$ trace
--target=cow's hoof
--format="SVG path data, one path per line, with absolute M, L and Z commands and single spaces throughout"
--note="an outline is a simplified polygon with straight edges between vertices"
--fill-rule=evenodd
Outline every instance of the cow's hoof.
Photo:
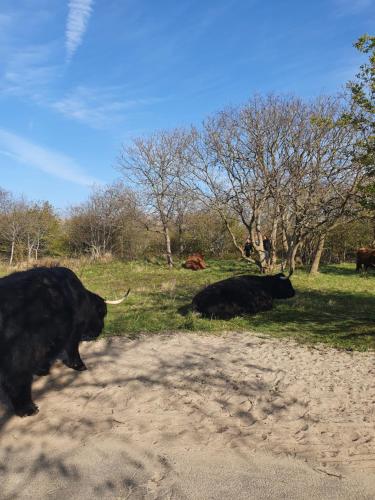
M 82 361 L 78 362 L 70 362 L 66 360 L 64 361 L 63 361 L 66 366 L 76 371 L 83 371 L 87 370 L 87 368 L 85 364 Z
M 39 412 L 39 408 L 33 403 L 21 408 L 17 408 L 15 411 L 16 415 L 22 417 L 30 416 L 35 415 Z
M 84 363 L 73 363 L 68 365 L 66 366 L 68 366 L 74 370 L 77 371 L 84 371 L 88 369 Z
M 74 370 L 79 371 L 86 371 L 87 369 L 86 365 L 82 363 L 83 364 L 77 365 L 76 364 L 73 368 Z

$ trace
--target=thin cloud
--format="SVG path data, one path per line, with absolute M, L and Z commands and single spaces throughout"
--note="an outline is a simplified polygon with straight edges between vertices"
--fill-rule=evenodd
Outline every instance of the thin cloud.
M 71 60 L 74 54 L 81 43 L 87 27 L 92 10 L 93 0 L 70 0 L 68 5 L 69 9 L 65 36 L 66 34 L 66 58 L 68 62 Z
M 0 57 L 2 57 L 3 69 L 0 73 L 0 91 L 2 95 L 26 97 L 36 101 L 38 101 L 38 95 L 43 103 L 45 99 L 45 91 L 58 77 L 61 73 L 62 67 L 55 63 L 49 62 L 56 58 L 57 46 L 56 41 L 43 44 L 35 45 L 31 44 L 23 47 L 1 47 Z
M 38 7 L 25 4 L 46 3 L 44 2 L 17 2 L 25 5 L 21 7 L 9 8 L 6 14 L 0 14 L 0 98 L 16 96 L 33 100 L 37 100 L 38 96 L 44 101 L 46 92 L 63 74 L 65 69 L 64 64 L 61 60 L 64 56 L 64 49 L 61 45 L 61 38 L 39 37 L 39 33 L 48 33 L 55 16 L 54 9 Z
M 105 129 L 122 122 L 125 118 L 126 113 L 130 113 L 132 110 L 147 106 L 161 101 L 161 99 L 152 97 L 144 98 L 124 99 L 120 88 L 114 87 L 95 88 L 84 86 L 79 86 L 73 89 L 62 98 L 52 103 L 51 107 L 66 117 L 82 123 L 96 129 Z
M 91 186 L 95 184 L 101 184 L 101 181 L 84 173 L 83 169 L 73 159 L 66 155 L 43 147 L 31 142 L 24 138 L 6 130 L 0 128 L 0 153 L 16 160 L 21 163 L 40 170 L 48 174 L 73 183 L 85 186 Z

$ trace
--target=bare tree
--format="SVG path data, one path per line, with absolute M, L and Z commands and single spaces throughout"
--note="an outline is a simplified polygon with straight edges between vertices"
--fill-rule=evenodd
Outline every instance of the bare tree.
M 47 202 L 36 203 L 28 204 L 28 206 L 25 215 L 25 223 L 23 239 L 24 239 L 27 250 L 27 260 L 29 261 L 33 259 L 38 260 L 39 254 L 48 250 L 48 240 L 56 231 L 58 223 L 58 219 L 51 204 Z
M 360 164 L 353 162 L 351 150 L 355 141 L 355 131 L 341 120 L 342 112 L 341 104 L 337 99 L 321 98 L 312 103 L 301 105 L 296 116 L 295 124 L 288 138 L 289 159 L 281 191 L 280 209 L 282 214 L 283 230 L 286 236 L 288 249 L 288 259 L 293 269 L 297 252 L 306 238 L 316 233 L 320 241 L 318 249 L 324 245 L 324 239 L 330 230 L 345 219 L 351 220 L 357 216 L 358 206 L 357 202 L 359 186 L 365 171 Z M 316 272 L 317 261 L 312 272 Z
M 133 217 L 136 203 L 134 194 L 121 183 L 115 183 L 111 185 L 97 188 L 92 193 L 87 201 L 70 209 L 70 215 L 67 222 L 68 239 L 72 248 L 79 253 L 84 252 L 88 252 L 93 259 L 97 259 L 113 252 L 124 229 L 124 221 L 128 220 L 129 210 Z
M 208 119 L 200 130 L 193 129 L 190 159 L 193 166 L 190 185 L 208 207 L 214 208 L 223 219 L 235 247 L 242 256 L 246 258 L 242 246 L 232 228 L 240 221 L 251 239 L 255 250 L 255 260 L 262 272 L 272 269 L 276 262 L 276 240 L 280 229 L 282 236 L 282 245 L 286 260 L 293 270 L 297 253 L 306 238 L 314 234 L 321 235 L 320 246 L 321 250 L 326 233 L 343 220 L 356 217 L 358 189 L 365 170 L 360 165 L 353 162 L 351 151 L 355 142 L 355 131 L 342 119 L 343 111 L 340 99 L 321 98 L 307 104 L 296 98 L 270 96 L 266 98 L 256 97 L 244 106 L 236 109 L 228 109 Z M 272 242 L 273 252 L 268 260 L 263 249 L 263 238 L 266 228 Z M 314 268 L 318 262 L 319 252 Z
M 185 157 L 183 153 L 189 141 L 189 135 L 181 130 L 174 130 L 170 132 L 160 131 L 146 138 L 138 138 L 133 140 L 131 145 L 123 146 L 118 163 L 119 170 L 132 185 L 136 187 L 141 201 L 148 217 L 147 230 L 157 231 L 164 236 L 166 259 L 169 267 L 173 267 L 173 261 L 171 248 L 170 227 L 175 217 L 177 208 L 183 194 L 181 179 L 184 174 Z
M 270 263 L 275 263 L 275 253 L 268 261 L 263 246 L 263 227 L 268 215 L 267 210 L 272 209 L 272 224 L 270 233 L 275 249 L 278 220 L 280 216 L 280 191 L 282 187 L 289 155 L 285 140 L 290 128 L 290 116 L 293 116 L 295 101 L 271 96 L 267 98 L 256 97 L 246 105 L 238 109 L 229 109 L 205 121 L 202 131 L 194 130 L 194 150 L 192 155 L 194 166 L 192 184 L 202 200 L 216 209 L 223 219 L 235 247 L 241 255 L 249 260 L 244 253 L 242 241 L 238 241 L 231 227 L 240 221 L 252 241 L 255 252 L 255 261 L 263 273 L 268 268 Z
M 22 260 L 26 257 L 29 262 L 32 259 L 37 260 L 40 252 L 44 253 L 48 252 L 52 237 L 56 235 L 59 221 L 52 206 L 47 202 L 37 202 L 31 203 L 22 198 L 17 198 L 6 192 L 0 190 L 0 243 L 2 250 L 7 256 L 10 266 L 14 263 L 16 259 Z
M 10 266 L 14 263 L 17 246 L 19 246 L 22 241 L 25 232 L 27 216 L 27 203 L 22 199 L 16 199 L 9 194 L 2 197 L 1 229 L 1 239 L 5 248 L 6 253 L 8 254 L 9 264 Z
M 185 235 L 187 227 L 186 225 L 188 214 L 192 213 L 197 211 L 197 201 L 195 198 L 194 193 L 190 190 L 183 189 L 183 186 L 179 186 L 180 193 L 176 198 L 174 223 L 176 227 L 177 238 L 177 245 L 178 253 L 180 257 L 184 254 L 186 245 L 185 242 Z M 183 178 L 179 180 L 183 183 Z M 186 170 L 184 173 L 186 174 Z

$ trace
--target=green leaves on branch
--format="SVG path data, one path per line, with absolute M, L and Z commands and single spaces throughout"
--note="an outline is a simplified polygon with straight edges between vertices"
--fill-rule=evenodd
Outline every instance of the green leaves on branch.
M 362 189 L 363 196 L 362 203 L 365 207 L 375 211 L 375 101 L 375 37 L 365 34 L 359 38 L 354 45 L 358 50 L 364 54 L 369 54 L 369 60 L 360 66 L 360 71 L 356 76 L 356 80 L 348 83 L 348 89 L 350 90 L 352 102 L 352 113 L 343 118 L 348 120 L 361 134 L 361 139 L 357 142 L 353 159 L 366 167 L 368 175 L 367 182 Z

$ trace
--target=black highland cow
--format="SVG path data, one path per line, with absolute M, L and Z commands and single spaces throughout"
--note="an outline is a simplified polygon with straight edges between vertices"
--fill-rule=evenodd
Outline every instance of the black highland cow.
M 78 278 L 70 269 L 62 267 L 42 267 L 15 273 L 0 279 L 0 372 L 3 388 L 13 405 L 16 414 L 20 416 L 32 415 L 38 412 L 38 407 L 32 402 L 31 387 L 33 375 L 46 375 L 57 356 L 62 353 L 65 365 L 75 370 L 82 371 L 87 368 L 80 357 L 78 348 L 80 340 L 91 340 L 97 338 L 102 331 L 107 310 L 106 303 L 117 303 L 121 301 L 107 301 L 86 289 Z
M 192 300 L 193 308 L 203 316 L 221 319 L 229 319 L 239 315 L 252 314 L 271 309 L 274 298 L 280 299 L 293 297 L 295 292 L 289 278 L 291 274 L 287 277 L 282 273 L 271 276 L 265 276 L 247 275 L 237 276 L 214 283 L 201 290 Z

